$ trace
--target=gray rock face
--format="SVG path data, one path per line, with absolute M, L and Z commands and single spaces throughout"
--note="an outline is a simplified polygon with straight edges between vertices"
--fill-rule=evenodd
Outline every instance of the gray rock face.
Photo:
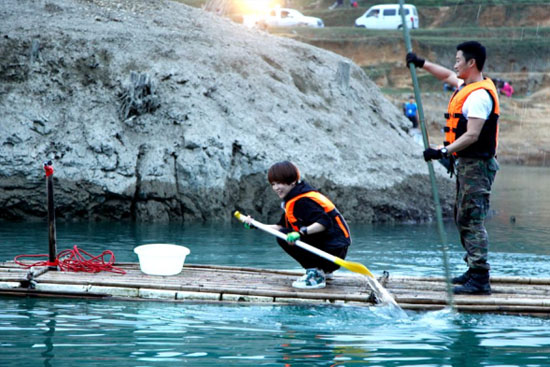
M 212 14 L 165 0 L 49 0 L 3 0 L 0 10 L 0 162 L 0 219 L 31 219 L 45 216 L 47 202 L 42 162 L 52 159 L 55 171 L 55 195 L 58 219 L 135 219 L 141 221 L 198 220 L 230 220 L 234 208 L 264 220 L 273 220 L 280 212 L 278 200 L 266 181 L 266 171 L 272 163 L 287 159 L 297 163 L 306 179 L 330 197 L 351 222 L 429 220 L 434 214 L 426 165 L 421 158 L 422 148 L 406 133 L 409 123 L 357 66 L 342 57 L 320 49 L 246 28 Z M 440 190 L 445 212 L 449 210 L 452 186 L 438 167 Z

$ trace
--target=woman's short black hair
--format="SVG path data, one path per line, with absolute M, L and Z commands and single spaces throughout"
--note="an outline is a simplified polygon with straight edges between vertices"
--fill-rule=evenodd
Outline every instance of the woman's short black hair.
M 288 161 L 283 161 L 274 164 L 269 168 L 267 177 L 270 184 L 277 183 L 291 184 L 291 183 L 300 181 L 300 173 L 298 168 L 292 163 Z

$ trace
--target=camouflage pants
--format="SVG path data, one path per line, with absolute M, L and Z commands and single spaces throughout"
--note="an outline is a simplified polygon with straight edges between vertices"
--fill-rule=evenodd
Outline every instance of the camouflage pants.
M 488 236 L 484 225 L 484 221 L 489 210 L 489 200 L 492 185 L 499 167 L 498 162 L 494 159 L 485 160 L 469 158 L 459 158 L 457 165 L 457 194 L 455 204 L 455 220 L 460 236 L 463 248 L 467 251 L 464 258 L 469 268 L 476 269 L 484 269 L 489 270 L 490 266 L 488 262 Z

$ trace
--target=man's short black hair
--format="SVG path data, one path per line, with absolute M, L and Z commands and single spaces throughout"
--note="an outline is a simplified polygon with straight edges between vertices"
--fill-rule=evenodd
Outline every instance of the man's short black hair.
M 468 61 L 471 59 L 475 59 L 478 70 L 482 72 L 486 58 L 486 50 L 484 46 L 480 43 L 476 41 L 468 41 L 460 44 L 456 47 L 457 51 L 462 51 L 466 61 Z

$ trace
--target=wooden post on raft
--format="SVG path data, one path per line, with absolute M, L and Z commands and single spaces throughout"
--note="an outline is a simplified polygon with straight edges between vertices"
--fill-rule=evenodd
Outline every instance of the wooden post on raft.
M 49 240 L 49 248 L 48 265 L 50 270 L 57 270 L 57 258 L 56 238 L 55 215 L 55 209 L 53 195 L 53 169 L 52 162 L 48 161 L 47 163 L 44 163 L 44 167 L 46 174 L 47 189 L 48 209 Z

